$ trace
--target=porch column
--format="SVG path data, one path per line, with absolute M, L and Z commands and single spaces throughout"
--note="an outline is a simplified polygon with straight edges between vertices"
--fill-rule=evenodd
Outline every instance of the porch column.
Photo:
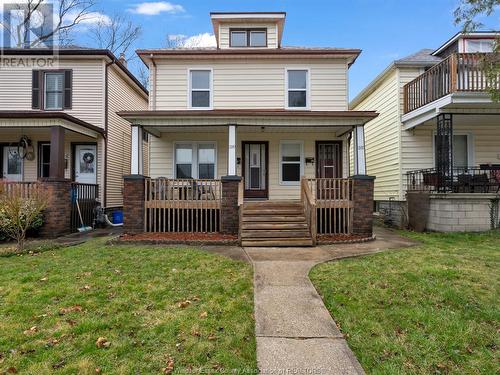
M 143 131 L 142 126 L 136 125 L 132 125 L 131 140 L 131 175 L 143 175 Z
M 64 146 L 65 141 L 64 128 L 60 126 L 53 126 L 50 130 L 50 134 L 51 138 L 50 143 L 50 159 L 49 174 L 49 178 L 53 180 L 64 180 L 65 159 L 64 154 L 65 144 Z
M 354 158 L 354 175 L 366 175 L 366 164 L 365 145 L 364 126 L 358 124 L 353 131 L 353 136 L 354 146 L 353 150 Z
M 439 181 L 438 192 L 446 192 L 448 188 L 451 188 L 451 184 L 453 180 L 453 119 L 452 114 L 441 114 L 437 116 L 436 147 L 436 170 Z
M 227 175 L 230 176 L 235 176 L 236 174 L 236 125 L 232 124 L 231 123 L 228 127 L 228 164 Z

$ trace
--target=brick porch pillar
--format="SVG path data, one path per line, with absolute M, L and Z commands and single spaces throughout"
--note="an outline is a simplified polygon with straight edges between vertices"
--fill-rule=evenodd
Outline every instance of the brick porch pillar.
M 123 226 L 125 234 L 136 234 L 144 232 L 145 194 L 145 181 L 146 177 L 142 175 L 130 175 L 124 176 L 123 201 L 123 217 L 124 222 Z
M 364 175 L 356 175 L 351 177 L 353 181 L 353 202 L 354 206 L 353 211 L 353 233 L 358 235 L 367 236 L 365 237 L 372 236 L 373 232 L 373 207 L 374 185 L 375 177 Z
M 41 237 L 48 238 L 54 238 L 71 233 L 71 181 L 67 179 L 47 179 L 40 182 L 47 196 L 48 204 L 43 214 L 43 225 L 40 230 Z
M 221 218 L 220 229 L 223 234 L 238 234 L 239 226 L 239 218 L 238 195 L 238 187 L 241 180 L 241 176 L 225 176 L 221 178 L 222 188 Z

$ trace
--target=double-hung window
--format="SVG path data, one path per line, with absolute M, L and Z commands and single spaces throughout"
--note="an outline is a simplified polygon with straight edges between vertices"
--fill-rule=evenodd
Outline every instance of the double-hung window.
M 303 143 L 299 141 L 282 141 L 280 145 L 280 178 L 281 184 L 287 185 L 296 185 L 300 183 L 300 179 L 303 174 Z
M 48 110 L 59 110 L 63 108 L 64 102 L 63 103 L 64 95 L 64 72 L 49 72 L 45 73 L 44 92 L 44 108 Z
M 212 71 L 208 69 L 193 69 L 189 71 L 189 99 L 191 108 L 210 109 L 212 106 Z
M 213 142 L 180 142 L 175 144 L 175 178 L 185 178 L 214 179 L 216 175 L 216 144 Z
M 287 75 L 286 80 L 287 85 L 286 90 L 287 90 L 286 94 L 287 108 L 292 109 L 307 109 L 309 106 L 309 95 L 308 91 L 309 83 L 309 71 L 304 69 L 288 69 L 286 72 Z

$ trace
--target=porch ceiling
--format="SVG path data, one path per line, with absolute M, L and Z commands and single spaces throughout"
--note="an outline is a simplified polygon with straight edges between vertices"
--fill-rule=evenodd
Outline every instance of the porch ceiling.
M 99 134 L 103 134 L 105 130 L 63 112 L 24 111 L 0 111 L 0 129 L 9 131 L 10 130 L 14 130 L 19 131 L 19 129 L 28 130 L 49 129 L 54 126 L 61 126 L 67 131 L 69 131 L 84 135 L 93 138 L 97 138 Z

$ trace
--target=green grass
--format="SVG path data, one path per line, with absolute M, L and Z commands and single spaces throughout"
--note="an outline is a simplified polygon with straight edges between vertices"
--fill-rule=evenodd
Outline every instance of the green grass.
M 193 249 L 146 246 L 106 246 L 104 238 L 81 245 L 32 255 L 0 257 L 0 374 L 12 367 L 20 373 L 37 374 L 59 373 L 64 374 L 95 374 L 97 369 L 106 374 L 139 374 L 160 373 L 170 359 L 174 360 L 174 374 L 188 368 L 206 370 L 221 369 L 256 369 L 253 309 L 252 270 L 250 265 Z M 104 336 L 111 345 L 107 348 L 98 348 L 95 341 Z M 186 307 L 179 307 L 179 303 L 188 300 L 192 302 Z M 72 307 L 74 311 L 66 312 L 60 310 Z
M 319 265 L 311 271 L 311 279 L 322 296 L 327 307 L 345 335 L 350 346 L 367 372 L 373 374 L 500 374 L 498 350 L 500 330 L 500 232 L 482 234 L 406 234 L 411 237 L 422 241 L 422 246 Z

